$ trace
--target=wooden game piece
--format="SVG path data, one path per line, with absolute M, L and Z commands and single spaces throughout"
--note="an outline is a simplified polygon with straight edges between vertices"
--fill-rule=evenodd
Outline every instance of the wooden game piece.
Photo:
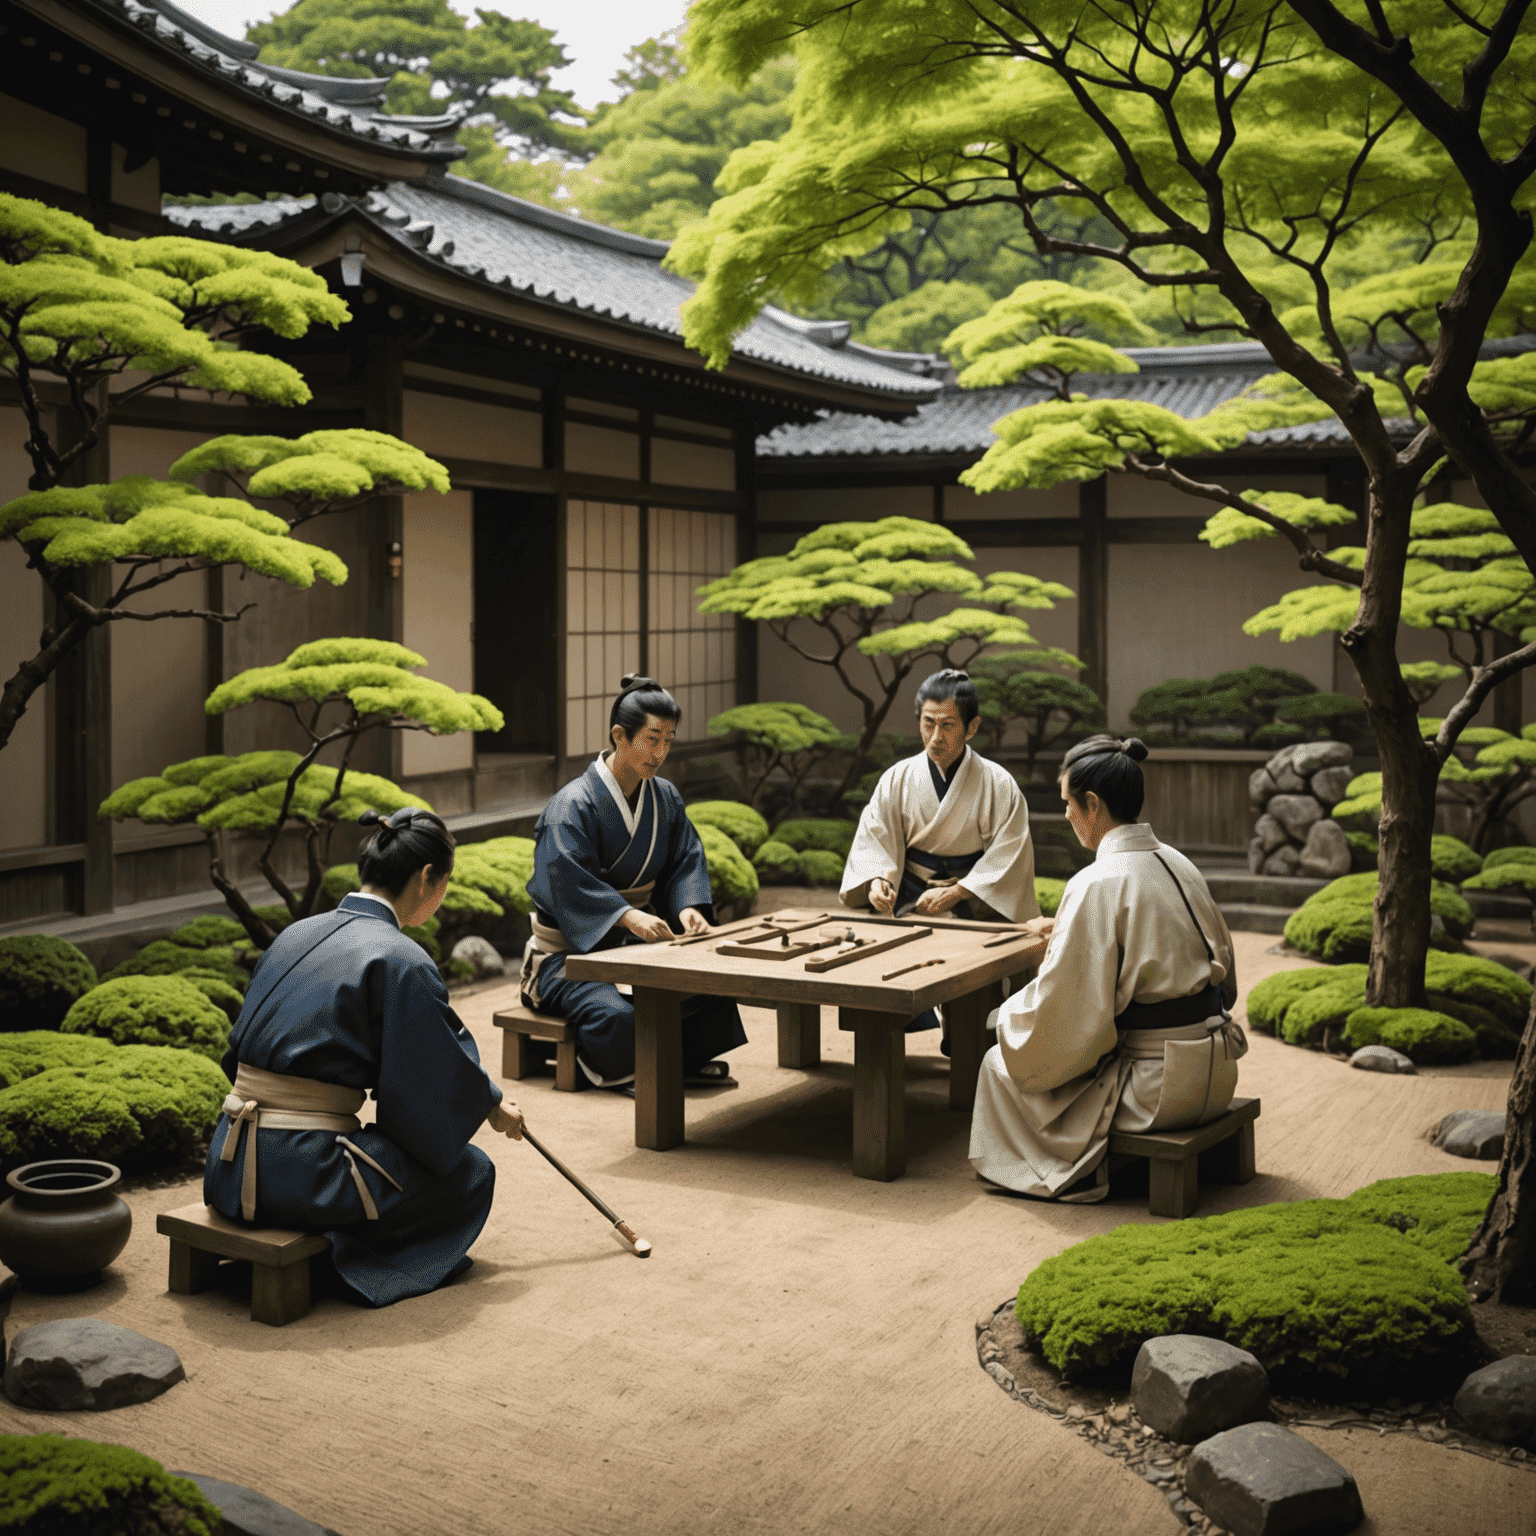
M 911 928 L 887 938 L 865 943 L 853 949 L 839 950 L 829 955 L 815 957 L 806 961 L 805 968 L 808 973 L 818 974 L 851 963 L 856 960 L 873 957 L 910 942 L 929 936 L 931 928 Z
M 911 971 L 948 963 L 944 957 L 936 957 L 924 961 L 918 962 L 886 972 L 881 977 L 882 981 L 888 981 Z

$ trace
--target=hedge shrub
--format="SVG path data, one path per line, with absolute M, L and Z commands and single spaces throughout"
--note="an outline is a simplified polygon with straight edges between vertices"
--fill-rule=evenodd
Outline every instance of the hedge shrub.
M 1352 872 L 1374 871 L 1378 869 L 1379 859 L 1379 839 L 1375 833 L 1352 831 L 1345 834 L 1349 846 Z
M 229 1043 L 230 1022 L 226 1011 L 215 1005 L 196 984 L 177 975 L 161 976 L 128 976 L 101 983 L 74 1004 L 60 1026 L 63 1033 L 93 1035 L 119 1045 L 171 1046 L 197 1052 L 217 1063 Z
M 1069 1377 L 1112 1372 L 1126 1379 L 1142 1342 L 1161 1334 L 1191 1333 L 1219 1338 L 1256 1355 L 1278 1390 L 1349 1396 L 1368 1389 L 1374 1397 L 1410 1387 L 1416 1397 L 1460 1361 L 1472 1336 L 1471 1305 L 1453 1265 L 1485 1211 L 1496 1181 L 1490 1174 L 1462 1172 L 1380 1181 L 1344 1198 L 1287 1202 L 1155 1226 L 1129 1224 L 1079 1243 L 1040 1264 L 1019 1289 L 1015 1312 L 1029 1337 L 1052 1365 Z
M 842 882 L 847 856 L 830 850 L 810 848 L 799 855 L 799 872 L 801 880 L 806 884 L 839 887 Z
M 835 818 L 798 818 L 783 821 L 773 829 L 772 838 L 798 851 L 823 850 L 836 853 L 845 861 L 850 851 L 857 829 L 856 822 Z
M 1286 941 L 1307 955 L 1334 964 L 1368 960 L 1372 934 L 1372 910 L 1379 876 L 1372 871 L 1343 876 L 1315 893 L 1290 915 L 1285 930 Z M 1431 912 L 1441 919 L 1447 936 L 1459 940 L 1472 929 L 1472 912 L 1462 895 L 1438 879 L 1431 884 Z
M 1474 1032 L 1459 1020 L 1434 1010 L 1411 1008 L 1398 1009 L 1362 1007 L 1351 1013 L 1346 1020 L 1343 1039 L 1352 1048 L 1380 1044 L 1401 1052 L 1417 1063 L 1446 1063 L 1466 1060 L 1473 1054 L 1476 1044 Z
M 798 881 L 801 855 L 789 845 L 770 837 L 760 845 L 753 856 L 753 864 L 762 882 L 769 884 L 786 884 Z
M 168 941 L 185 948 L 200 949 L 232 947 L 238 950 L 250 948 L 250 942 L 242 925 L 234 918 L 212 915 L 193 919 L 171 934 Z
M 158 940 L 146 945 L 135 955 L 101 976 L 102 982 L 114 981 L 127 977 L 158 977 L 179 975 L 190 972 L 216 977 L 243 994 L 250 982 L 250 971 L 239 961 L 239 955 L 248 951 L 229 945 L 186 946 L 171 940 Z
M 697 827 L 704 850 L 709 872 L 712 895 L 717 906 L 726 901 L 753 901 L 759 893 L 758 873 L 733 840 L 716 826 L 704 824 Z
M 144 1045 L 117 1046 L 95 1037 L 36 1032 L 0 1037 L 0 1169 L 10 1169 L 35 1160 L 67 1156 L 100 1158 L 135 1167 L 186 1157 L 211 1135 L 230 1085 L 219 1068 L 196 1051 Z
M 43 934 L 0 938 L 0 1031 L 56 1030 L 73 1003 L 98 982 L 95 968 L 82 950 L 64 940 Z
M 1498 848 L 1486 856 L 1483 862 L 1483 872 L 1486 873 L 1507 864 L 1536 862 L 1536 847 L 1525 845 Z
M 1515 1056 L 1532 1003 L 1532 983 L 1500 963 L 1477 956 L 1431 951 L 1426 960 L 1425 984 L 1429 1007 L 1460 1020 L 1474 1031 L 1479 1051 L 1484 1057 L 1506 1059 Z
M 221 1514 L 189 1479 L 173 1476 L 151 1458 L 120 1445 L 99 1443 L 60 1434 L 0 1435 L 0 1528 L 25 1536 L 216 1536 L 224 1527 Z
M 686 814 L 695 826 L 711 825 L 725 832 L 748 858 L 753 858 L 761 846 L 769 837 L 768 823 L 762 815 L 750 806 L 740 802 L 725 800 L 711 800 L 693 803 L 686 807 Z
M 1035 895 L 1043 916 L 1052 917 L 1056 915 L 1065 890 L 1066 881 L 1044 877 L 1036 877 L 1034 881 Z
M 1452 836 L 1436 834 L 1431 838 L 1431 872 L 1435 879 L 1458 886 L 1479 872 L 1483 866 L 1483 858 L 1464 842 Z

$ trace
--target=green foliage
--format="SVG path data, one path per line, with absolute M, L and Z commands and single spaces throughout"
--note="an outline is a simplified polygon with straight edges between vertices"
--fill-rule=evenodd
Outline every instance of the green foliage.
M 783 793 L 792 808 L 797 808 L 808 776 L 834 752 L 854 750 L 858 739 L 840 732 L 830 720 L 804 705 L 791 702 L 763 702 L 735 707 L 711 718 L 707 727 L 709 736 L 730 736 L 743 798 L 756 809 L 770 794 Z
M 1523 864 L 1536 862 L 1536 848 L 1528 845 L 1518 845 L 1498 849 L 1488 854 L 1483 861 L 1483 871 L 1485 875 L 1491 871 L 1509 864 Z
M 812 848 L 799 855 L 799 877 L 805 884 L 812 885 L 841 886 L 846 861 L 844 856 L 829 850 Z
M 1066 882 L 1062 880 L 1037 876 L 1034 881 L 1035 893 L 1042 915 L 1049 917 L 1055 916 L 1065 892 Z
M 120 1045 L 173 1046 L 196 1052 L 217 1063 L 228 1045 L 230 1023 L 226 1013 L 213 1003 L 199 987 L 177 975 L 139 975 L 106 980 L 84 995 L 71 1008 L 59 1028 L 65 1033 L 94 1035 Z
M 1472 955 L 1431 951 L 1426 959 L 1425 986 L 1429 1007 L 1458 1019 L 1474 1031 L 1481 1056 L 1508 1059 L 1515 1056 L 1532 1002 L 1532 983 L 1495 961 Z
M 1155 1226 L 1129 1224 L 1079 1243 L 1040 1264 L 1021 1285 L 1015 1309 L 1020 1322 L 1051 1364 L 1073 1379 L 1094 1371 L 1126 1376 L 1143 1341 L 1160 1335 L 1185 1332 L 1217 1337 L 1255 1354 L 1278 1390 L 1333 1392 L 1400 1390 L 1398 1383 L 1437 1374 L 1463 1349 L 1473 1330 L 1469 1303 L 1454 1264 L 1485 1211 L 1496 1181 L 1484 1173 L 1455 1173 L 1380 1181 L 1345 1198 L 1287 1202 Z
M 1334 964 L 1368 959 L 1372 935 L 1372 915 L 1378 876 L 1370 871 L 1342 876 L 1312 895 L 1288 919 L 1285 930 L 1286 941 L 1309 956 Z M 1433 915 L 1440 917 L 1450 939 L 1461 939 L 1470 931 L 1473 919 L 1470 907 L 1459 893 L 1440 880 L 1432 881 L 1430 906 Z
M 48 1033 L 0 1036 L 0 1167 L 11 1168 L 46 1158 L 84 1155 L 138 1167 L 188 1156 L 212 1133 L 230 1085 L 217 1065 L 195 1050 L 145 1045 L 115 1046 L 103 1039 Z
M 510 836 L 459 846 L 441 910 L 450 914 L 480 914 L 503 917 L 507 907 L 527 915 L 534 907 L 525 887 L 533 869 L 534 842 L 530 839 Z M 331 906 L 362 887 L 356 863 L 333 865 L 323 876 L 322 892 Z M 402 930 L 420 942 L 420 928 Z
M 851 849 L 857 830 L 857 822 L 834 818 L 799 818 L 782 821 L 772 832 L 773 839 L 799 852 L 811 850 L 826 850 L 834 853 L 844 861 Z
M 1150 745 L 1247 745 L 1308 739 L 1314 728 L 1277 726 L 1283 708 L 1313 697 L 1333 699 L 1335 695 L 1317 695 L 1314 685 L 1302 675 L 1264 665 L 1224 672 L 1208 679 L 1171 679 L 1142 693 L 1130 713 L 1131 722 L 1141 728 Z
M 24 935 L 0 938 L 0 1031 L 56 1030 L 74 1002 L 97 984 L 97 973 L 87 955 L 65 940 L 46 935 Z
M 1268 978 L 1253 989 L 1249 999 L 1249 1017 L 1259 1029 L 1272 1022 L 1272 1033 L 1290 1045 L 1323 1044 L 1326 1048 L 1334 1045 L 1351 1013 L 1365 1004 L 1367 968 L 1364 964 L 1344 964 L 1317 970 L 1281 973 L 1304 979 L 1261 993 L 1275 978 Z
M 1016 722 L 1023 726 L 1025 737 L 1025 782 L 1033 781 L 1037 757 L 1044 748 L 1069 742 L 1087 727 L 1103 724 L 1103 705 L 1097 696 L 1083 684 L 1058 673 L 1041 669 L 1031 652 L 978 658 L 969 668 L 978 696 L 981 725 L 995 757 L 1002 749 L 1008 730 Z
M 799 879 L 801 853 L 786 843 L 770 837 L 759 846 L 753 857 L 753 864 L 762 884 L 791 884 Z
M 215 1536 L 225 1528 L 222 1516 L 191 1480 L 166 1473 L 160 1463 L 122 1445 L 98 1443 L 61 1434 L 0 1436 L 0 1526 L 21 1536 L 127 1536 Z
M 243 993 L 249 982 L 249 974 L 238 957 L 249 952 L 249 946 L 242 932 L 240 945 L 209 945 L 199 948 L 179 944 L 172 940 L 153 941 L 128 960 L 121 963 L 101 977 L 103 982 L 129 976 L 166 976 L 190 973 L 215 977 Z
M 322 883 L 322 893 L 332 906 L 338 905 L 345 896 L 361 889 L 358 867 L 353 863 L 335 865 L 326 871 Z M 399 931 L 420 945 L 436 964 L 441 961 L 441 946 L 438 939 L 442 921 L 433 915 L 424 924 L 405 926 Z M 486 910 L 475 901 L 476 892 L 461 885 L 463 910 Z M 275 907 L 258 909 L 258 914 L 265 917 L 287 919 L 286 908 Z
M 239 923 L 229 918 L 210 915 L 193 919 L 169 935 L 168 942 L 189 949 L 229 948 L 243 948 L 247 943 L 245 932 Z
M 705 825 L 714 826 L 726 834 L 750 860 L 770 834 L 767 821 L 749 805 L 734 801 L 713 800 L 696 802 L 687 806 L 686 811 L 689 820 L 697 827 Z
M 1379 858 L 1379 841 L 1375 833 L 1352 831 L 1345 833 L 1350 850 L 1352 872 L 1373 871 L 1378 868 Z
M 1437 834 L 1431 838 L 1431 870 L 1435 879 L 1459 886 L 1482 869 L 1484 859 L 1465 843 L 1455 837 Z
M 1462 677 L 1462 669 L 1452 664 L 1425 661 L 1403 664 L 1399 669 L 1416 707 L 1422 708 L 1434 695 L 1444 683 Z
M 1344 1039 L 1351 1048 L 1380 1044 L 1400 1052 L 1419 1064 L 1460 1062 L 1470 1059 L 1477 1047 L 1474 1032 L 1459 1020 L 1435 1011 L 1413 1008 L 1392 1009 L 1363 1007 L 1352 1012 L 1345 1022 Z
M 716 826 L 705 823 L 696 827 L 704 849 L 710 880 L 712 897 L 717 906 L 729 902 L 751 902 L 759 893 L 758 874 L 742 851 L 730 837 Z
M 869 345 L 899 352 L 947 352 L 953 360 L 956 354 L 949 344 L 950 333 L 983 315 L 992 305 L 992 294 L 978 282 L 932 280 L 876 307 L 863 326 L 863 340 Z

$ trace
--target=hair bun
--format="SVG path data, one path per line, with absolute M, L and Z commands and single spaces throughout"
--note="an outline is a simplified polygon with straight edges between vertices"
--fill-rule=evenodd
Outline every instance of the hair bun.
M 382 820 L 376 810 L 369 808 L 363 811 L 358 819 L 358 824 L 364 826 L 374 826 Z
M 1121 751 L 1134 761 L 1140 762 L 1147 758 L 1149 749 L 1141 739 L 1133 737 L 1125 740 L 1121 745 Z

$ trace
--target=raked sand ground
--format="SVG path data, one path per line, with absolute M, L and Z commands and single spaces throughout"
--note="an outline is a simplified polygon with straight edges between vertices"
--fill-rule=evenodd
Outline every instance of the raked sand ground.
M 596 1214 L 530 1149 L 481 1131 L 499 1172 L 496 1205 L 468 1276 L 445 1290 L 377 1313 L 323 1299 L 305 1319 L 279 1330 L 251 1323 L 234 1296 L 175 1297 L 166 1292 L 166 1242 L 154 1233 L 154 1214 L 200 1198 L 196 1183 L 134 1194 L 134 1236 L 104 1285 L 74 1298 L 19 1295 L 8 1329 L 87 1312 L 141 1331 L 178 1349 L 189 1378 L 155 1402 L 102 1415 L 29 1413 L 0 1402 L 0 1431 L 62 1431 L 131 1445 L 166 1463 L 255 1487 L 344 1536 L 666 1536 L 829 1533 L 1133 1536 L 1182 1528 L 1160 1494 L 1064 1428 L 1008 1399 L 977 1366 L 972 1325 L 1044 1258 L 1087 1236 L 1151 1217 L 1130 1199 L 1094 1207 L 1055 1207 L 989 1195 L 966 1164 L 967 1119 L 946 1109 L 946 1067 L 931 1033 L 909 1044 L 908 1174 L 886 1186 L 850 1175 L 851 1045 L 826 1016 L 823 1068 L 807 1073 L 777 1068 L 772 1015 L 747 1012 L 750 1044 L 732 1057 L 741 1088 L 688 1095 L 688 1144 L 665 1154 L 633 1147 L 631 1102 L 602 1092 L 555 1095 L 550 1076 L 511 1086 L 535 1129 L 656 1247 L 643 1263 L 619 1249 Z M 1240 1093 L 1262 1097 L 1256 1182 L 1208 1191 L 1200 1211 L 1347 1192 L 1382 1177 L 1468 1167 L 1425 1142 L 1422 1131 L 1450 1109 L 1503 1107 L 1507 1063 L 1383 1078 L 1258 1036 L 1243 1066 Z M 1338 1431 L 1314 1436 L 1358 1477 L 1373 1536 L 1529 1536 L 1536 1527 L 1536 1474 L 1402 1436 Z M 511 986 L 470 995 L 462 1009 L 488 1064 L 500 1062 L 492 1011 L 513 996 Z M 1244 987 L 1281 965 L 1266 935 L 1237 936 Z

